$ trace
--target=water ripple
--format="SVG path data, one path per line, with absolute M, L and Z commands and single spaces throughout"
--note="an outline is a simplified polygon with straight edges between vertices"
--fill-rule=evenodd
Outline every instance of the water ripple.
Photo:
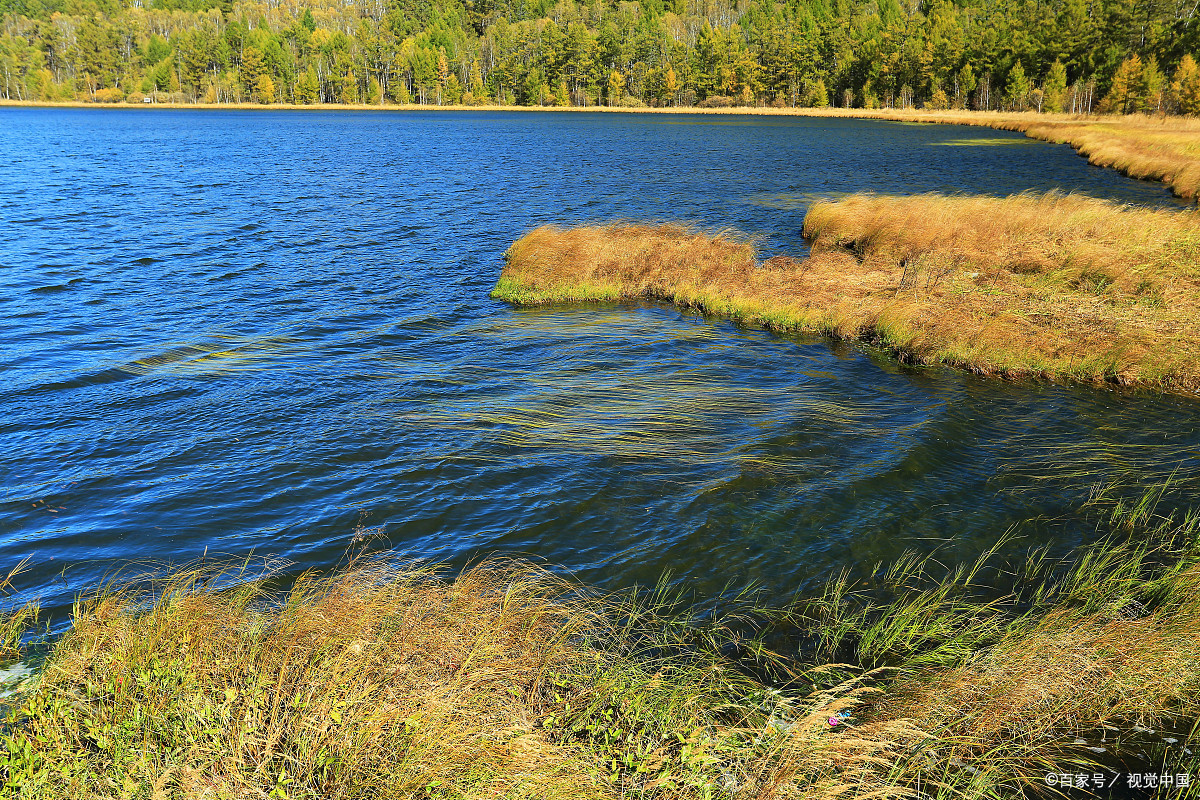
M 665 570 L 709 593 L 753 579 L 783 595 L 844 566 L 861 571 L 907 547 L 941 548 L 945 559 L 970 558 L 1014 522 L 1031 521 L 1037 536 L 1064 549 L 1090 535 L 1089 523 L 1071 514 L 1095 483 L 1118 478 L 1149 483 L 1175 475 L 1174 503 L 1193 502 L 1200 482 L 1200 409 L 1194 401 L 1088 388 L 994 382 L 938 369 L 905 369 L 874 353 L 817 339 L 793 338 L 648 305 L 514 309 L 487 299 L 508 243 L 534 225 L 623 218 L 678 219 L 763 234 L 767 252 L 804 252 L 799 223 L 810 200 L 861 190 L 1010 192 L 1061 187 L 1148 205 L 1174 203 L 1163 188 L 1091 168 L 1069 150 L 997 131 L 979 139 L 950 126 L 903 126 L 871 121 L 599 115 L 160 112 L 0 109 L 3 187 L 0 300 L 0 567 L 32 554 L 37 565 L 27 590 L 61 616 L 75 593 L 117 562 L 148 558 L 186 560 L 206 551 L 280 553 L 304 567 L 335 564 L 359 526 L 372 527 L 411 555 L 461 562 L 493 551 L 532 554 L 610 587 L 655 580 Z

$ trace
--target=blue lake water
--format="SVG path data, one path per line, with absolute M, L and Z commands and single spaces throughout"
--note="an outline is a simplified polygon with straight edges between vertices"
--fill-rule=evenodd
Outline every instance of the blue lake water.
M 632 218 L 682 220 L 762 234 L 768 252 L 803 253 L 800 229 L 808 201 L 853 191 L 1009 193 L 1056 188 L 1146 205 L 1172 205 L 1167 189 L 1090 166 L 1069 149 L 989 129 L 780 117 L 470 112 L 416 113 L 1 109 L 0 137 L 0 570 L 33 556 L 20 587 L 61 619 L 73 595 L 129 561 L 185 561 L 204 554 L 279 554 L 303 568 L 337 563 L 358 530 L 371 529 L 403 554 L 458 564 L 493 553 L 531 555 L 606 588 L 654 580 L 665 571 L 706 595 L 755 580 L 777 597 L 812 586 L 843 565 L 861 573 L 908 548 L 941 551 L 946 561 L 971 558 L 1012 525 L 1025 520 L 1029 538 L 1069 549 L 1094 530 L 1076 511 L 1097 483 L 1118 478 L 1149 483 L 1176 476 L 1168 503 L 1192 504 L 1200 465 L 1200 401 L 1099 388 L 987 380 L 943 369 L 904 369 L 875 352 L 818 338 L 788 337 L 653 305 L 519 309 L 488 299 L 508 243 L 535 225 Z

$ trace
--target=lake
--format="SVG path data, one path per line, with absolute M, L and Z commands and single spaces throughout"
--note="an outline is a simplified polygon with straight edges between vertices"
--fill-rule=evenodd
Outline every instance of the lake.
M 488 298 L 509 243 L 533 226 L 624 219 L 679 220 L 760 234 L 765 252 L 804 253 L 801 223 L 810 200 L 854 191 L 1007 193 L 1054 188 L 1151 206 L 1175 204 L 1165 188 L 1090 166 L 1068 148 L 988 129 L 836 119 L 587 113 L 87 110 L 0 108 L 0 222 L 0 570 L 33 556 L 20 596 L 39 596 L 60 625 L 74 595 L 120 565 L 253 553 L 283 556 L 299 568 L 331 566 L 367 531 L 405 556 L 460 564 L 494 553 L 528 555 L 607 589 L 654 581 L 665 572 L 707 597 L 754 581 L 776 598 L 810 589 L 841 567 L 860 575 L 907 549 L 939 553 L 946 564 L 972 558 L 1015 524 L 1026 534 L 1015 548 L 1048 541 L 1061 553 L 1094 535 L 1095 523 L 1077 511 L 1098 483 L 1124 480 L 1127 494 L 1174 475 L 1167 505 L 1194 504 L 1200 469 L 1200 401 L 1141 392 L 984 379 L 941 368 L 905 368 L 872 350 L 814 337 L 785 336 L 669 308 L 640 305 L 516 309 Z

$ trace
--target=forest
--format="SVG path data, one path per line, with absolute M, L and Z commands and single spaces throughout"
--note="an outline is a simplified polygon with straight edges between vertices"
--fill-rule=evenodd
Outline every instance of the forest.
M 813 106 L 1200 114 L 1199 0 L 0 0 L 0 98 L 11 101 L 345 104 L 513 105 L 640 107 Z

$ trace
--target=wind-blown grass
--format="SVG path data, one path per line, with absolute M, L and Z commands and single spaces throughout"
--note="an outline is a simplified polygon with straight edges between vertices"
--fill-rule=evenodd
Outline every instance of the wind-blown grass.
M 1118 383 L 1189 392 L 1200 390 L 1200 218 L 1189 212 L 1133 208 L 1083 197 L 1052 194 L 996 198 L 929 195 L 900 198 L 864 194 L 811 206 L 803 227 L 812 244 L 812 256 L 805 260 L 777 257 L 758 263 L 752 242 L 735 234 L 707 235 L 684 226 L 619 224 L 564 229 L 542 226 L 513 243 L 493 296 L 519 304 L 590 300 L 663 300 L 780 329 L 813 332 L 873 342 L 914 363 L 944 363 L 984 374 Z
M 22 639 L 31 627 L 36 624 L 39 614 L 39 607 L 37 601 L 31 601 L 0 614 L 0 659 L 11 658 L 20 652 Z M 30 558 L 27 557 L 10 570 L 6 575 L 0 578 L 0 595 L 6 595 L 12 590 L 14 579 L 21 575 L 27 568 Z
M 708 797 L 716 785 L 738 796 L 785 797 L 824 793 L 857 757 L 871 759 L 889 747 L 908 726 L 886 723 L 859 737 L 828 737 L 828 715 L 858 705 L 863 690 L 853 680 L 835 691 L 789 699 L 766 691 L 711 645 L 725 637 L 712 623 L 706 636 L 677 635 L 681 628 L 660 621 L 649 605 L 600 597 L 528 564 L 491 561 L 449 579 L 427 568 L 374 561 L 323 577 L 306 573 L 283 596 L 273 596 L 261 579 L 218 588 L 243 573 L 192 569 L 173 572 L 156 592 L 111 587 L 76 605 L 71 629 L 53 648 L 31 693 L 11 717 L 1 773 L 20 797 L 148 796 L 177 797 L 458 797 L 598 798 L 623 796 Z
M 526 563 L 494 560 L 450 577 L 425 566 L 361 560 L 327 575 L 303 574 L 284 592 L 243 564 L 221 569 L 200 565 L 124 586 L 110 585 L 76 604 L 72 624 L 6 721 L 0 773 L 14 797 L 743 798 L 902 797 L 1015 797 L 1037 788 L 1045 772 L 1096 771 L 1111 764 L 1075 740 L 1105 728 L 1134 725 L 1189 727 L 1200 718 L 1200 516 L 1159 517 L 1151 493 L 1139 504 L 1114 508 L 1103 540 L 1063 560 L 1036 549 L 1013 563 L 1004 562 L 1005 540 L 971 565 L 940 574 L 936 559 L 907 556 L 858 585 L 836 577 L 824 593 L 777 608 L 759 608 L 752 594 L 731 601 L 722 615 L 684 609 L 664 590 L 603 596 Z M 764 637 L 788 631 L 799 650 L 768 649 Z M 988 581 L 1011 578 L 1013 589 L 998 592 Z M 1194 768 L 1179 749 L 1174 767 Z M 1194 730 L 1180 747 L 1198 744 Z

